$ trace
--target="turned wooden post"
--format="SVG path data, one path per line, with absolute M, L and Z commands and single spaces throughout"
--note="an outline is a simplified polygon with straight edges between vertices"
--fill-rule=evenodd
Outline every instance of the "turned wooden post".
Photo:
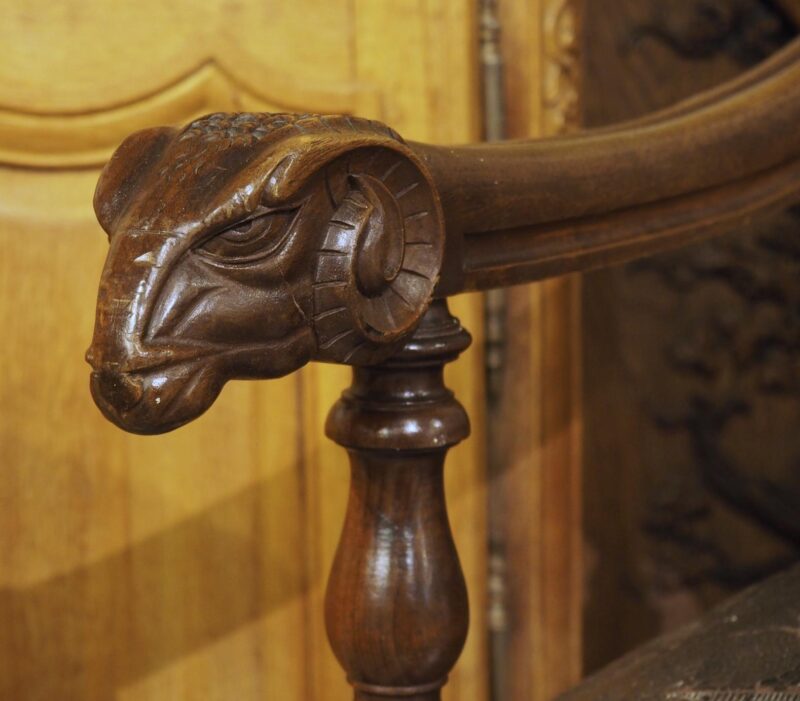
M 326 434 L 349 451 L 351 466 L 351 490 L 343 531 L 328 585 L 326 604 L 326 622 L 331 645 L 355 690 L 355 699 L 364 701 L 398 699 L 436 700 L 465 643 L 468 624 L 468 605 L 466 587 L 448 521 L 443 484 L 443 467 L 446 450 L 469 435 L 469 422 L 463 407 L 443 383 L 443 367 L 470 344 L 470 336 L 449 313 L 444 300 L 432 304 L 413 337 L 398 355 L 375 367 L 354 368 L 353 384 L 331 410 L 326 427 Z

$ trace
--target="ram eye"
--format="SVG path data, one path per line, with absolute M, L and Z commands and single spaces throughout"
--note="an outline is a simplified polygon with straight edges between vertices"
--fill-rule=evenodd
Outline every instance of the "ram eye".
M 196 250 L 204 256 L 221 262 L 240 263 L 252 262 L 268 256 L 274 252 L 281 246 L 290 230 L 298 209 L 294 208 L 270 211 L 253 216 L 222 231 L 206 241 Z

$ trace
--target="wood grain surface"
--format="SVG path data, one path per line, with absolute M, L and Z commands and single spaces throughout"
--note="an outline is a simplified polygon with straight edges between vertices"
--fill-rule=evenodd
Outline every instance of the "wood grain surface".
M 347 369 L 315 365 L 294 376 L 269 383 L 231 383 L 208 415 L 179 433 L 147 438 L 126 435 L 106 422 L 91 403 L 83 354 L 90 340 L 97 283 L 107 244 L 90 208 L 99 166 L 128 132 L 153 124 L 182 123 L 206 111 L 242 109 L 341 112 L 382 119 L 410 138 L 445 143 L 472 140 L 477 132 L 472 4 L 465 2 L 332 2 L 313 0 L 292 3 L 228 2 L 5 2 L 0 32 L 4 46 L 0 74 L 0 318 L 7 330 L 0 361 L 0 697 L 22 701 L 145 701 L 151 699 L 346 699 L 351 695 L 325 637 L 322 599 L 345 508 L 349 473 L 345 452 L 323 437 L 324 418 L 349 377 Z M 483 610 L 485 530 L 481 435 L 480 341 L 447 374 L 477 429 L 470 440 L 453 451 L 446 473 L 450 516 L 474 606 L 469 641 L 445 693 L 448 699 L 483 701 L 486 687 Z M 481 334 L 480 302 L 469 296 L 455 301 L 454 310 L 478 340 Z

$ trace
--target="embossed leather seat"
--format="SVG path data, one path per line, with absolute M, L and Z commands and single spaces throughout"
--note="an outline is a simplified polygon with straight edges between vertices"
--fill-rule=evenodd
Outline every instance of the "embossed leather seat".
M 716 608 L 698 622 L 660 638 L 630 653 L 560 697 L 558 701 L 786 701 L 800 699 L 800 564 L 791 569 L 750 588 Z

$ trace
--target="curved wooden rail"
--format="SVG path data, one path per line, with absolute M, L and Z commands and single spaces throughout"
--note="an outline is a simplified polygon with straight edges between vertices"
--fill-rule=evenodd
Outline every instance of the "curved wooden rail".
M 738 223 L 758 210 L 800 199 L 800 39 L 741 78 L 659 113 L 614 127 L 538 141 L 518 141 L 451 148 L 412 144 L 414 151 L 426 161 L 442 198 L 447 224 L 448 252 L 440 292 L 444 295 L 467 289 L 499 287 L 617 262 L 680 245 Z

